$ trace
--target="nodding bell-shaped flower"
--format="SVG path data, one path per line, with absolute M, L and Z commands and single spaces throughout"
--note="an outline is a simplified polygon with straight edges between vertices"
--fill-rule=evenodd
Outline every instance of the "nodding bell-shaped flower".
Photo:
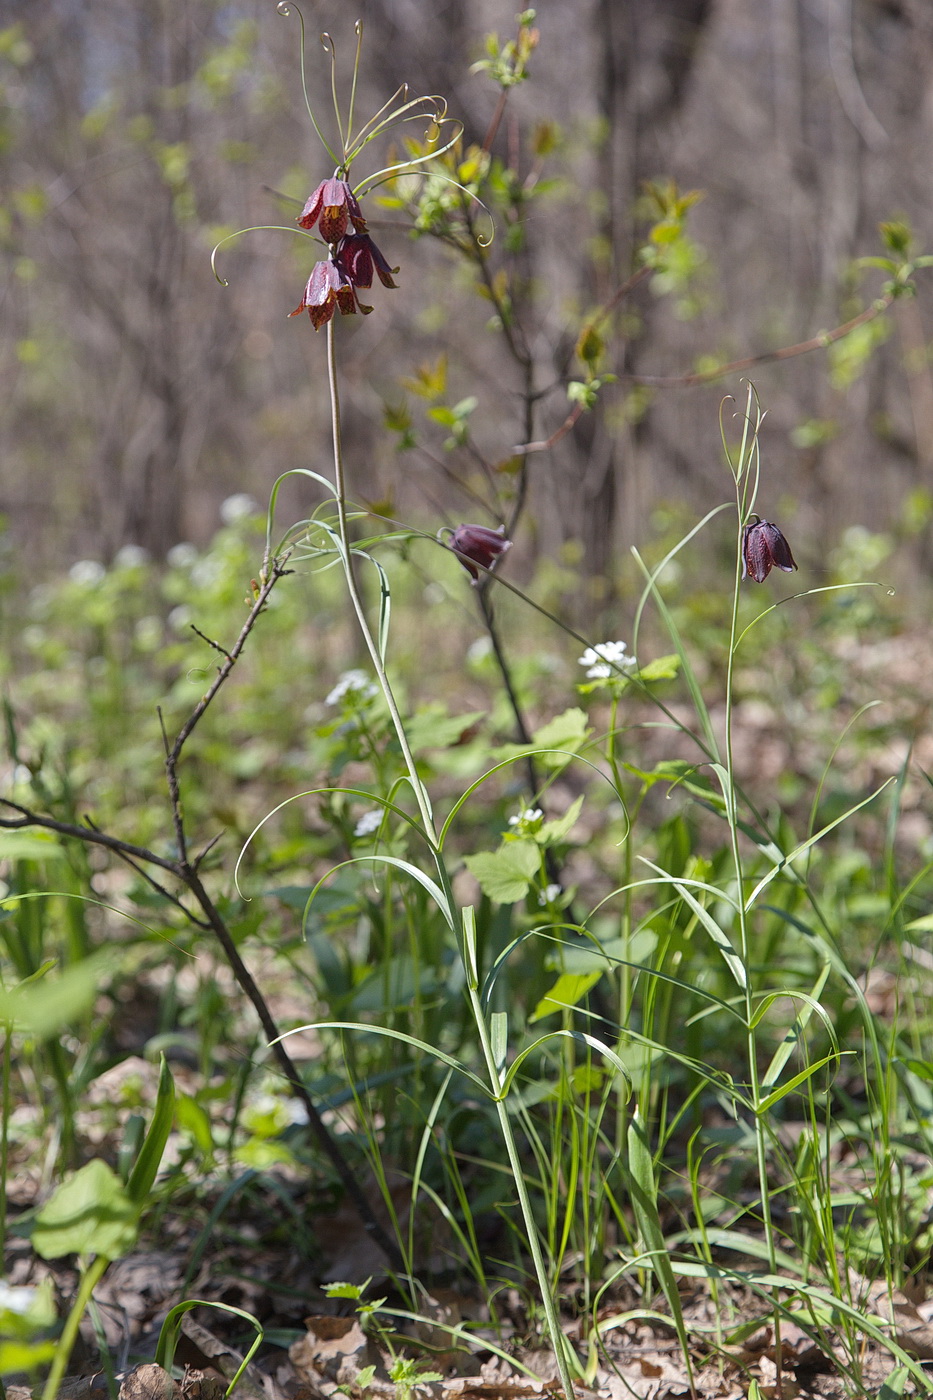
M 505 538 L 504 526 L 493 529 L 479 525 L 461 524 L 453 531 L 448 545 L 456 554 L 475 582 L 479 579 L 478 565 L 487 570 L 493 567 L 499 556 L 511 548 L 512 542 Z
M 742 579 L 749 577 L 759 583 L 765 581 L 773 566 L 787 572 L 795 571 L 797 567 L 787 540 L 777 526 L 757 516 L 743 527 L 741 547 L 742 557 Z
M 323 261 L 315 264 L 305 289 L 301 303 L 289 316 L 296 316 L 307 309 L 315 330 L 330 321 L 338 309 L 342 315 L 354 314 L 358 308 L 365 315 L 373 309 L 359 302 L 353 285 L 334 261 Z
M 399 268 L 391 268 L 384 256 L 367 233 L 356 233 L 342 238 L 334 256 L 337 265 L 354 288 L 369 289 L 372 285 L 374 269 L 385 288 L 397 288 L 393 279 L 393 274 L 398 273 Z
M 350 221 L 357 234 L 364 234 L 367 227 L 358 202 L 349 184 L 345 180 L 332 178 L 321 183 L 309 197 L 297 221 L 300 228 L 311 231 L 318 224 L 320 235 L 328 244 L 335 245 L 345 234 Z

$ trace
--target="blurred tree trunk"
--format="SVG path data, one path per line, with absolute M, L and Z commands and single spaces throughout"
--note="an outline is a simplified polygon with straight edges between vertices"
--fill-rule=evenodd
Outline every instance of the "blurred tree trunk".
M 634 207 L 643 181 L 662 175 L 667 157 L 665 137 L 679 110 L 713 0 L 596 0 L 594 22 L 599 41 L 596 80 L 597 108 L 606 133 L 597 153 L 597 186 L 604 196 L 604 213 L 598 231 L 606 260 L 595 268 L 596 302 L 607 301 L 631 272 L 634 249 Z M 619 517 L 640 515 L 640 490 L 631 477 L 629 441 L 639 430 L 638 424 L 624 433 L 608 428 L 603 412 L 585 415 L 575 431 L 584 462 L 580 478 L 579 515 L 570 528 L 583 541 L 586 570 L 595 575 L 612 574 L 611 557 L 619 537 Z M 637 346 L 618 342 L 616 363 L 629 372 L 637 372 Z

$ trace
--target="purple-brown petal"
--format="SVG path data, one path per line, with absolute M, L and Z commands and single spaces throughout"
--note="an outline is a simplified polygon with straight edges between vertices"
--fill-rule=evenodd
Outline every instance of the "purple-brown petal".
M 742 533 L 742 580 L 750 576 L 755 582 L 764 582 L 774 565 L 787 572 L 797 569 L 788 542 L 780 530 L 770 522 L 757 517 L 745 526 Z
M 769 522 L 762 522 L 767 526 L 769 538 L 769 544 L 772 560 L 774 565 L 786 572 L 796 571 L 797 567 L 787 540 L 779 529 Z
M 366 235 L 351 235 L 343 238 L 336 254 L 336 261 L 353 286 L 367 289 L 372 286 L 373 270 L 373 262 L 370 246 L 371 241 Z
M 453 531 L 448 545 L 457 555 L 463 565 L 471 575 L 474 581 L 478 580 L 479 574 L 476 564 L 485 570 L 490 569 L 495 563 L 499 556 L 511 547 L 512 542 L 505 538 L 504 527 L 493 529 L 478 525 L 462 524 Z
M 322 182 L 309 197 L 297 222 L 302 229 L 311 230 L 318 219 L 323 205 L 323 194 L 326 182 Z

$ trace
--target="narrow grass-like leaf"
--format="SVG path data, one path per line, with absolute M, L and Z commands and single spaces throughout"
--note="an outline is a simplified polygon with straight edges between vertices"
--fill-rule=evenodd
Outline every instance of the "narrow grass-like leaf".
M 614 1068 L 622 1078 L 628 1091 L 631 1089 L 631 1076 L 626 1066 L 617 1053 L 597 1037 L 586 1032 L 561 1028 L 540 1037 L 524 1047 L 518 1052 L 510 1065 L 502 1083 L 501 1097 L 505 1098 L 508 1094 L 516 1076 L 527 1058 L 533 1055 L 544 1045 L 553 1040 L 568 1039 L 583 1044 L 594 1050 Z
M 666 1299 L 679 1341 L 691 1391 L 695 1390 L 688 1336 L 675 1277 L 660 1221 L 657 1204 L 657 1187 L 652 1156 L 648 1143 L 647 1132 L 640 1110 L 636 1110 L 629 1124 L 627 1135 L 628 1168 L 631 1179 L 632 1206 L 641 1237 L 651 1257 L 651 1265 Z
M 822 1068 L 829 1064 L 838 1064 L 839 1058 L 837 1052 L 831 1052 L 807 1067 L 794 1076 L 758 1102 L 756 1111 L 761 1115 L 765 1114 L 778 1102 L 789 1093 L 807 1081 Z
M 671 882 L 681 896 L 694 912 L 699 920 L 707 931 L 738 985 L 744 991 L 748 986 L 747 971 L 740 955 L 733 946 L 727 935 L 704 907 L 682 882 L 675 880 Z
M 139 1210 L 145 1205 L 157 1175 L 174 1119 L 175 1095 L 174 1080 L 164 1055 L 162 1055 L 156 1101 L 150 1126 L 128 1180 L 127 1189 L 129 1196 Z
M 490 1096 L 489 1086 L 460 1061 L 438 1048 L 416 1037 L 390 1027 L 358 1022 L 330 1021 L 320 1021 L 292 1028 L 281 1035 L 277 1040 L 285 1040 L 292 1035 L 309 1031 L 338 1030 L 381 1036 L 399 1041 L 444 1064 L 461 1074 L 487 1097 Z
M 255 1331 L 256 1335 L 242 1362 L 226 1389 L 224 1398 L 231 1396 L 240 1379 L 262 1343 L 265 1334 L 261 1323 L 250 1312 L 222 1302 L 193 1299 L 187 1299 L 172 1308 L 163 1322 L 156 1349 L 155 1362 L 165 1370 L 171 1372 L 178 1340 L 181 1333 L 184 1315 L 195 1307 L 214 1308 L 240 1318 L 249 1323 Z
M 830 972 L 830 964 L 826 961 L 810 994 L 793 993 L 795 1001 L 802 1001 L 804 1009 L 796 1015 L 793 1025 L 789 1028 L 781 1044 L 775 1052 L 761 1082 L 763 1088 L 767 1089 L 776 1083 L 789 1057 L 798 1048 L 801 1036 L 814 1012 L 820 1017 L 830 1037 L 837 1055 L 838 1051 L 833 1023 L 819 999 L 823 991 Z M 777 993 L 768 996 L 753 1018 L 752 1025 L 754 1029 L 773 1002 L 788 993 Z
M 896 781 L 896 777 L 892 775 L 868 796 L 848 809 L 842 814 L 806 840 L 800 843 L 782 859 L 780 863 L 762 877 L 749 896 L 745 903 L 746 912 L 752 908 L 758 896 L 777 875 L 790 866 L 834 829 L 877 798 L 886 788 Z
M 647 581 L 637 610 L 633 639 L 633 648 L 637 648 L 640 618 L 647 595 L 651 596 L 674 644 L 697 717 L 704 736 L 707 755 L 719 759 L 718 743 L 707 706 L 677 625 L 658 587 L 657 581 L 664 568 L 687 543 L 717 514 L 728 507 L 724 504 L 713 509 L 671 550 L 654 570 L 650 570 L 637 549 L 633 547 L 632 552 Z

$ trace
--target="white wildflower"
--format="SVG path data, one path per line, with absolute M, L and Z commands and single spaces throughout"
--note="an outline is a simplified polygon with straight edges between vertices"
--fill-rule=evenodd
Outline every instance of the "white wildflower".
M 636 664 L 636 657 L 626 655 L 627 647 L 625 641 L 608 641 L 588 648 L 579 659 L 579 664 L 588 667 L 586 674 L 588 679 L 605 679 L 611 677 L 618 669 L 631 670 Z
M 354 828 L 354 836 L 363 837 L 377 831 L 381 824 L 383 814 L 380 809 L 372 809 L 361 814 Z
M 148 551 L 139 545 L 127 544 L 118 551 L 113 561 L 116 568 L 126 569 L 140 567 L 149 562 L 150 556 Z
M 250 494 L 242 492 L 227 497 L 222 503 L 220 509 L 220 516 L 224 525 L 230 526 L 243 519 L 258 513 L 259 507 L 256 501 Z
M 38 1297 L 38 1289 L 33 1286 L 24 1285 L 20 1286 L 11 1286 L 0 1280 L 0 1309 L 15 1314 L 22 1316 L 28 1315 Z
M 543 907 L 553 903 L 562 894 L 561 885 L 554 883 L 547 885 L 543 891 L 539 893 L 539 904 Z
M 369 678 L 365 672 L 359 669 L 352 669 L 342 674 L 337 684 L 326 697 L 325 704 L 334 706 L 340 703 L 348 693 L 352 692 L 362 700 L 373 698 L 378 692 L 378 688 Z
M 181 542 L 171 547 L 166 556 L 167 563 L 173 568 L 190 568 L 197 562 L 198 556 L 197 548 L 191 542 Z
M 477 665 L 484 661 L 492 652 L 492 644 L 488 635 L 483 634 L 472 642 L 467 649 L 466 658 L 470 665 Z
M 542 820 L 544 815 L 542 810 L 537 808 L 532 809 L 528 808 L 509 818 L 509 825 L 515 827 L 524 827 L 535 826 Z
M 96 585 L 104 579 L 106 572 L 105 568 L 100 562 L 93 560 L 82 560 L 75 563 L 69 570 L 69 578 L 78 585 L 89 586 Z

